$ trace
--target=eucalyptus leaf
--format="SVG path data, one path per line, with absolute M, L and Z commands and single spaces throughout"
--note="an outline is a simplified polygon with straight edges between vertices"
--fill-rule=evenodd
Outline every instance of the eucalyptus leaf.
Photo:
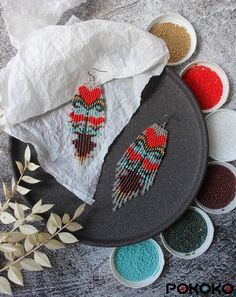
M 32 214 L 27 217 L 27 221 L 41 221 L 45 219 L 41 216 L 36 214 Z
M 51 266 L 49 259 L 46 254 L 38 251 L 35 251 L 34 254 L 34 260 L 39 264 L 42 266 L 48 267 L 52 267 Z
M 37 213 L 40 208 L 42 204 L 42 199 L 41 199 L 33 206 L 32 211 L 32 213 Z
M 73 219 L 73 220 L 77 218 L 81 215 L 85 208 L 85 203 L 83 204 L 77 208 L 77 209 L 74 214 Z
M 51 209 L 54 205 L 55 204 L 44 204 L 44 206 L 43 204 L 37 212 L 38 213 L 44 213 Z
M 14 216 L 7 212 L 2 212 L 0 215 L 0 221 L 4 224 L 10 224 L 16 221 L 16 218 Z
M 70 220 L 70 218 L 69 214 L 65 213 L 62 218 L 62 220 L 63 224 L 67 224 Z
M 32 177 L 26 175 L 22 177 L 22 180 L 27 183 L 34 184 L 41 182 L 41 180 L 36 179 Z
M 30 242 L 34 245 L 37 245 L 38 241 L 38 231 L 37 233 L 30 235 L 29 234 L 29 238 Z
M 81 224 L 80 226 L 80 224 L 75 222 L 71 222 L 66 228 L 68 230 L 72 232 L 74 232 L 82 229 L 83 228 Z
M 23 244 L 19 243 L 16 243 L 15 246 L 17 249 L 17 251 L 13 252 L 14 256 L 19 257 L 24 256 L 25 252 Z
M 32 162 L 30 162 L 27 167 L 30 171 L 34 171 L 38 169 L 39 167 L 40 169 L 40 166 Z
M 23 269 L 30 271 L 39 271 L 44 269 L 34 260 L 30 258 L 25 258 L 20 261 L 20 263 Z
M 12 252 L 4 252 L 4 255 L 5 259 L 9 260 L 11 262 L 15 261 L 14 260 L 14 256 Z
M 15 267 L 19 270 L 22 270 L 22 267 L 20 263 L 18 262 L 14 263 L 16 264 L 11 264 L 11 267 Z
M 62 232 L 58 234 L 59 237 L 62 242 L 67 243 L 73 243 L 78 242 L 78 240 L 75 236 L 68 232 Z
M 31 154 L 30 148 L 29 145 L 27 145 L 25 151 L 24 156 L 25 162 L 30 162 Z
M 2 243 L 4 244 L 0 244 L 0 251 L 5 252 L 12 252 L 17 251 L 17 248 L 11 243 Z
M 51 219 L 53 223 L 54 221 L 54 223 L 57 228 L 61 228 L 62 226 L 62 221 L 60 217 L 61 216 L 56 215 L 58 214 L 52 213 L 51 214 Z
M 11 196 L 11 193 L 8 189 L 5 183 L 3 182 L 2 182 L 4 194 L 6 198 L 6 200 L 9 200 Z
M 50 240 L 45 244 L 46 248 L 50 249 L 51 250 L 55 250 L 60 249 L 65 247 L 62 243 L 57 240 L 53 239 Z
M 16 184 L 14 179 L 12 176 L 11 185 L 12 192 L 16 191 L 15 190 L 15 188 Z
M 50 234 L 54 234 L 56 232 L 57 228 L 57 226 L 54 219 L 53 218 L 52 214 L 51 214 L 47 222 L 47 229 Z
M 0 276 L 0 292 L 4 294 L 12 295 L 11 287 L 9 281 L 4 277 Z
M 18 192 L 23 195 L 25 195 L 32 190 L 29 189 L 18 185 L 16 187 L 17 192 Z
M 47 241 L 52 236 L 48 233 L 44 232 L 40 232 L 36 235 L 38 235 L 38 239 L 39 243 L 43 243 Z
M 38 232 L 38 230 L 33 226 L 29 224 L 23 224 L 25 225 L 21 225 L 19 228 L 22 233 L 28 235 L 33 234 Z
M 15 161 L 18 168 L 20 174 L 22 174 L 24 170 L 24 167 L 22 163 L 18 161 Z
M 9 240 L 8 233 L 4 232 L 0 233 L 0 243 L 1 243 L 5 242 Z
M 14 213 L 15 217 L 18 219 L 24 219 L 24 210 L 21 206 L 20 204 L 16 203 L 15 202 Z
M 24 247 L 27 253 L 28 252 L 32 250 L 34 246 L 29 239 L 29 237 L 26 237 L 24 243 Z
M 8 278 L 13 282 L 19 285 L 23 286 L 23 278 L 22 274 L 20 270 L 13 266 L 10 266 L 8 272 Z
M 18 203 L 18 206 L 19 204 L 24 211 L 29 209 L 29 207 L 23 204 Z M 15 209 L 15 207 L 16 203 L 10 202 L 9 205 L 14 211 Z
M 22 233 L 17 231 L 13 231 L 15 232 L 12 232 L 8 234 L 8 241 L 11 242 L 18 242 L 24 239 L 25 238 L 25 234 Z

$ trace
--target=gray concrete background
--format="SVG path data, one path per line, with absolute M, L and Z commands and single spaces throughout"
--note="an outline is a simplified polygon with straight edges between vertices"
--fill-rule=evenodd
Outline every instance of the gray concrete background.
M 109 264 L 110 249 L 91 247 L 77 244 L 69 246 L 63 250 L 48 253 L 54 268 L 40 272 L 24 273 L 25 281 L 25 287 L 13 286 L 14 296 L 21 297 L 66 296 L 111 297 L 160 297 L 165 296 L 165 285 L 172 282 L 177 283 L 195 283 L 208 282 L 235 283 L 236 243 L 235 233 L 236 227 L 236 211 L 229 214 L 217 216 L 211 216 L 215 227 L 215 237 L 212 245 L 206 253 L 197 259 L 186 261 L 178 259 L 164 251 L 166 263 L 164 270 L 158 281 L 146 288 L 136 290 L 124 287 L 116 281 L 112 275 Z M 198 59 L 208 59 L 220 64 L 228 75 L 231 86 L 230 100 L 227 107 L 236 109 L 236 73 L 235 69 L 236 55 L 236 1 L 224 0 L 192 0 L 188 1 L 184 0 L 136 0 L 89 0 L 85 3 L 65 13 L 60 23 L 64 24 L 73 13 L 82 20 L 86 20 L 94 18 L 101 18 L 132 23 L 141 28 L 145 28 L 151 19 L 161 13 L 172 12 L 178 12 L 188 19 L 193 25 L 196 30 L 198 38 L 198 45 L 196 53 L 188 62 Z M 0 138 L 0 180 L 9 181 L 12 173 L 10 163 L 8 137 L 5 133 Z M 16 51 L 12 48 L 6 32 L 3 20 L 0 15 L 0 68 L 5 66 Z M 177 296 L 176 292 L 167 296 Z M 183 66 L 177 68 L 178 72 Z

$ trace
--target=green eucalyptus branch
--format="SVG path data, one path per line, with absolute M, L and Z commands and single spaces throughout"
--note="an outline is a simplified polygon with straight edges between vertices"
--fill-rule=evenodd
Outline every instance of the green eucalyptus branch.
M 0 217 L 2 213 L 9 208 L 9 204 L 12 198 L 13 198 L 17 191 L 21 193 L 23 187 L 20 187 L 20 183 L 22 180 L 26 171 L 29 167 L 29 165 L 30 165 L 32 169 L 35 168 L 34 170 L 35 170 L 40 167 L 39 166 L 33 163 L 30 163 L 30 159 L 31 155 L 29 146 L 27 146 L 25 152 L 25 162 L 24 167 L 21 162 L 17 161 L 16 162 L 20 175 L 16 183 L 14 180 L 14 178 L 12 178 L 11 185 L 11 191 L 9 191 L 9 190 L 4 182 L 3 183 L 3 187 L 4 193 L 6 200 L 5 204 L 1 207 L 0 208 Z
M 29 256 L 43 246 L 46 246 L 47 248 L 47 244 L 55 237 L 70 225 L 74 220 L 73 217 L 70 221 L 60 228 L 46 240 L 36 246 L 31 250 L 24 255 L 3 267 L 4 268 L 0 269 L 0 273 L 6 270 L 11 266 L 14 265 L 19 262 L 25 258 Z M 74 243 L 79 241 L 71 234 L 70 235 L 70 240 L 69 237 L 66 243 Z M 82 226 L 78 224 L 79 225 L 77 230 L 82 229 Z M 84 208 L 85 205 L 83 204 L 81 208 L 81 213 L 83 212 L 82 207 Z M 62 247 L 62 245 L 58 245 L 58 248 Z
M 42 214 L 49 211 L 54 205 L 52 204 L 42 204 L 42 199 L 37 202 L 32 208 L 12 201 L 14 196 L 17 192 L 23 195 L 27 194 L 31 190 L 20 185 L 21 181 L 30 184 L 34 184 L 42 181 L 26 175 L 26 170 L 33 171 L 37 170 L 40 166 L 30 161 L 31 155 L 29 146 L 27 145 L 24 156 L 24 166 L 20 161 L 15 161 L 19 171 L 19 177 L 16 183 L 12 178 L 11 192 L 3 182 L 3 188 L 6 200 L 3 206 L 0 202 L 0 223 L 7 225 L 13 225 L 9 232 L 0 232 L 0 249 L 8 263 L 0 269 L 0 273 L 7 272 L 7 277 L 0 276 L 0 293 L 8 294 L 12 294 L 10 281 L 19 285 L 23 286 L 23 276 L 21 272 L 22 269 L 30 271 L 34 271 L 43 270 L 43 267 L 52 267 L 47 255 L 39 250 L 43 246 L 48 249 L 53 250 L 65 247 L 64 244 L 74 243 L 78 241 L 76 237 L 70 233 L 82 229 L 81 225 L 75 221 L 81 215 L 86 205 L 84 204 L 77 208 L 73 216 L 70 218 L 69 214 L 64 214 L 62 218 L 55 213 L 51 213 L 46 225 L 46 230 L 40 232 L 32 223 L 43 220 Z

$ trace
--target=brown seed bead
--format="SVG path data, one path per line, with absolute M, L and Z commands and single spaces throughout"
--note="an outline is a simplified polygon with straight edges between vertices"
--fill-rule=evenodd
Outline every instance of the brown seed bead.
M 236 180 L 234 175 L 229 169 L 224 166 L 218 165 L 209 165 L 207 169 L 206 175 L 204 181 L 200 190 L 197 197 L 200 202 L 206 207 L 212 209 L 221 209 L 225 207 L 233 200 L 235 196 L 235 192 Z
M 188 54 L 191 44 L 191 39 L 189 34 L 185 28 L 174 23 L 168 22 L 162 22 L 164 23 L 159 23 L 152 26 L 150 30 L 150 33 L 164 40 L 166 44 L 170 54 L 169 63 L 175 63 L 183 59 Z

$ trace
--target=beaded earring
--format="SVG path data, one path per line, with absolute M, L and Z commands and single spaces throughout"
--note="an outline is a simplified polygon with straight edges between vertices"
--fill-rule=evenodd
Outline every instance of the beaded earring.
M 72 143 L 75 149 L 75 157 L 79 159 L 82 166 L 85 161 L 91 157 L 94 150 L 97 146 L 97 139 L 102 133 L 102 129 L 104 128 L 105 120 L 105 100 L 103 97 L 103 92 L 101 86 L 98 86 L 95 80 L 95 76 L 88 71 L 89 77 L 88 82 L 78 87 L 77 94 L 75 94 L 72 100 L 72 104 L 73 108 L 69 115 L 69 130 L 72 135 Z M 93 68 L 95 70 L 101 72 L 106 72 L 97 69 Z
M 113 211 L 115 211 L 125 204 L 127 201 L 137 197 L 140 191 L 143 194 L 151 188 L 163 157 L 164 156 L 168 138 L 168 133 L 165 127 L 166 123 L 159 125 L 155 123 L 149 127 L 140 135 L 136 139 L 128 148 L 120 160 L 118 161 L 116 170 L 115 181 L 113 185 L 113 195 L 112 193 L 114 208 L 113 206 Z

